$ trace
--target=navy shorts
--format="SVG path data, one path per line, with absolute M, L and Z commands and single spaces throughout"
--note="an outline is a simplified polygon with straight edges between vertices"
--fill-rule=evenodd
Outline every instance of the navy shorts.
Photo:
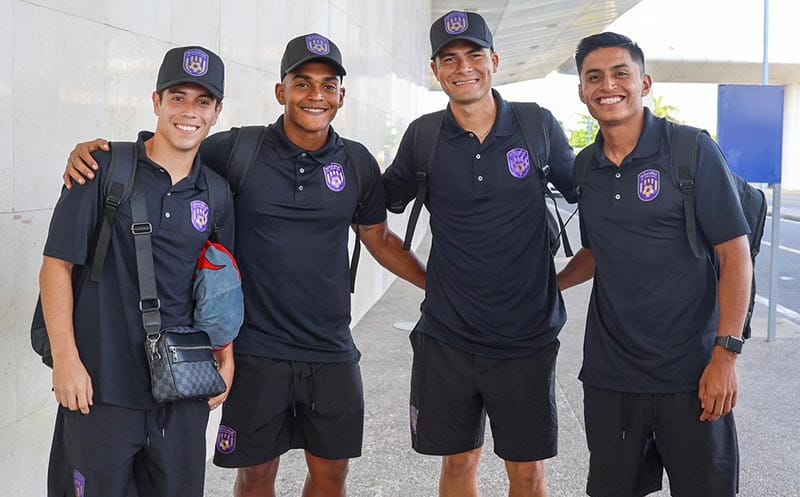
M 587 440 L 590 453 L 590 464 L 587 492 L 591 497 L 639 497 L 661 489 L 663 469 L 667 469 L 671 494 L 675 497 L 734 497 L 738 491 L 739 460 L 736 430 L 732 412 L 715 422 L 700 421 L 701 407 L 697 391 L 665 394 L 640 394 L 609 391 L 584 385 L 584 405 Z
M 363 389 L 359 363 L 313 363 L 275 360 L 257 356 L 235 355 L 235 376 L 229 397 L 223 406 L 222 417 L 215 446 L 214 464 L 222 467 L 235 468 L 255 466 L 268 462 L 291 449 L 300 448 L 317 457 L 334 460 L 361 456 L 364 414 Z
M 74 495 L 85 497 L 202 497 L 206 463 L 205 434 L 209 413 L 207 401 L 199 400 L 174 402 L 152 410 L 138 410 L 104 404 L 94 404 L 87 416 L 59 406 L 48 471 L 48 497 L 60 497 Z
M 410 338 L 414 352 L 411 383 L 410 420 L 413 449 L 420 453 L 432 455 L 454 455 L 481 447 L 484 440 L 485 420 L 488 413 L 497 456 L 507 461 L 526 462 L 541 460 L 555 456 L 557 452 L 557 413 L 555 397 L 555 368 L 559 341 L 555 340 L 537 352 L 527 357 L 511 359 L 490 359 L 474 355 L 448 345 L 424 333 L 412 332 Z

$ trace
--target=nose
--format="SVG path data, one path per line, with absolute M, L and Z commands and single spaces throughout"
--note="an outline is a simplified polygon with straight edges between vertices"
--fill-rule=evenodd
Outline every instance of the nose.
M 467 72 L 473 69 L 470 60 L 466 57 L 460 57 L 456 60 L 458 61 L 457 66 L 457 71 L 460 72 Z
M 317 85 L 313 85 L 308 93 L 308 98 L 311 100 L 319 101 L 324 99 L 323 90 L 321 86 Z

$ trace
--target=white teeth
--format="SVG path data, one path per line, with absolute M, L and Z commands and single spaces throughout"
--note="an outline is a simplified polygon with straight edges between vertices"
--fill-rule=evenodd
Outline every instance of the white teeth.
M 457 86 L 460 86 L 466 84 L 472 84 L 477 82 L 477 80 L 471 80 L 467 81 L 461 81 L 455 82 L 453 83 Z
M 621 101 L 622 101 L 623 98 L 619 96 L 614 96 L 616 97 L 611 97 L 601 98 L 600 100 L 600 104 L 604 105 L 608 105 L 615 104 Z
M 303 110 L 308 112 L 315 113 L 322 113 L 326 111 L 324 109 L 312 108 L 303 108 Z
M 198 129 L 198 127 L 194 126 L 184 125 L 176 124 L 176 127 L 181 130 L 190 132 L 194 131 Z

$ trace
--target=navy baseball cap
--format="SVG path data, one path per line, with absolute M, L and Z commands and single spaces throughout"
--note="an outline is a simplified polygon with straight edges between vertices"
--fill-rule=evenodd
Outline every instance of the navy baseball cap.
M 450 11 L 435 21 L 432 25 L 430 31 L 430 38 L 432 51 L 431 59 L 435 58 L 438 52 L 449 43 L 456 40 L 466 40 L 484 48 L 493 48 L 493 37 L 491 32 L 482 16 L 474 12 Z
M 159 70 L 156 87 L 156 91 L 159 92 L 176 85 L 190 83 L 199 85 L 207 89 L 218 101 L 223 99 L 224 91 L 224 64 L 220 57 L 208 49 L 198 46 L 175 47 L 166 52 Z
M 342 63 L 342 56 L 338 47 L 329 39 L 317 33 L 313 33 L 293 38 L 287 45 L 281 61 L 281 81 L 285 78 L 286 74 L 311 61 L 319 61 L 326 62 L 335 67 L 339 76 L 347 75 Z

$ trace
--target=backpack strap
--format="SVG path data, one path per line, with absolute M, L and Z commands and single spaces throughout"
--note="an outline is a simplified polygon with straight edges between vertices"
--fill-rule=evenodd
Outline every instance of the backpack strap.
M 682 192 L 685 221 L 685 229 L 690 248 L 695 257 L 700 258 L 704 257 L 697 238 L 697 227 L 695 214 L 694 193 L 695 188 L 694 179 L 697 168 L 697 158 L 700 137 L 702 133 L 708 134 L 705 130 L 683 125 L 674 125 L 671 136 L 671 158 L 670 167 L 673 180 Z
M 576 185 L 578 196 L 580 198 L 583 192 L 582 191 L 588 175 L 589 166 L 594 156 L 595 144 L 591 143 L 579 152 L 575 158 L 573 169 L 573 179 Z
M 222 179 L 217 175 L 212 173 L 206 165 L 201 165 L 204 178 L 206 184 L 208 203 L 210 211 L 212 224 L 212 235 L 217 233 L 220 228 L 220 223 L 221 215 L 227 208 L 228 196 L 224 194 L 223 205 L 218 207 L 216 203 L 218 199 L 214 194 L 215 190 L 224 192 L 230 188 L 228 182 Z
M 241 190 L 243 183 L 256 159 L 259 150 L 268 130 L 271 126 L 246 126 L 232 129 L 236 131 L 236 136 L 227 161 L 225 169 L 228 180 L 232 188 L 234 194 L 238 194 Z
M 550 147 L 549 134 L 546 128 L 544 113 L 539 105 L 532 102 L 524 103 L 510 102 L 511 107 L 524 139 L 526 147 L 539 174 L 542 184 L 543 194 L 553 202 L 555 214 L 557 221 L 557 232 L 563 243 L 564 252 L 567 257 L 572 257 L 573 253 L 566 232 L 565 225 L 562 219 L 554 196 L 547 186 L 550 168 L 548 164 Z M 552 223 L 549 210 L 545 204 L 545 213 L 548 224 Z M 552 255 L 558 247 L 550 247 Z M 528 135 L 531 129 L 535 135 Z M 527 108 L 531 111 L 522 111 Z
M 347 157 L 347 161 L 351 164 L 358 194 L 358 201 L 356 209 L 360 209 L 365 204 L 366 196 L 362 189 L 361 175 L 359 170 L 361 161 L 355 159 L 355 155 L 351 151 L 346 139 L 342 138 L 342 142 L 345 153 Z M 350 263 L 350 285 L 351 293 L 355 292 L 355 283 L 358 265 L 360 257 L 361 246 L 360 231 L 356 225 L 355 234 L 355 242 Z
M 113 221 L 119 206 L 131 195 L 137 162 L 136 144 L 129 142 L 110 142 L 111 158 L 103 183 L 102 188 L 104 199 L 103 217 L 97 236 L 91 267 L 90 280 L 96 283 L 100 281 L 111 237 Z
M 422 206 L 427 200 L 428 181 L 431 173 L 437 150 L 439 138 L 443 124 L 445 111 L 440 111 L 422 116 L 419 120 L 413 134 L 412 149 L 413 157 L 416 168 L 415 176 L 418 187 L 410 215 L 404 239 L 403 250 L 410 250 L 412 239 Z M 420 156 L 426 149 L 430 151 L 427 160 L 423 160 Z M 428 147 L 423 146 L 428 138 L 432 139 Z M 421 138 L 423 142 L 419 143 Z

